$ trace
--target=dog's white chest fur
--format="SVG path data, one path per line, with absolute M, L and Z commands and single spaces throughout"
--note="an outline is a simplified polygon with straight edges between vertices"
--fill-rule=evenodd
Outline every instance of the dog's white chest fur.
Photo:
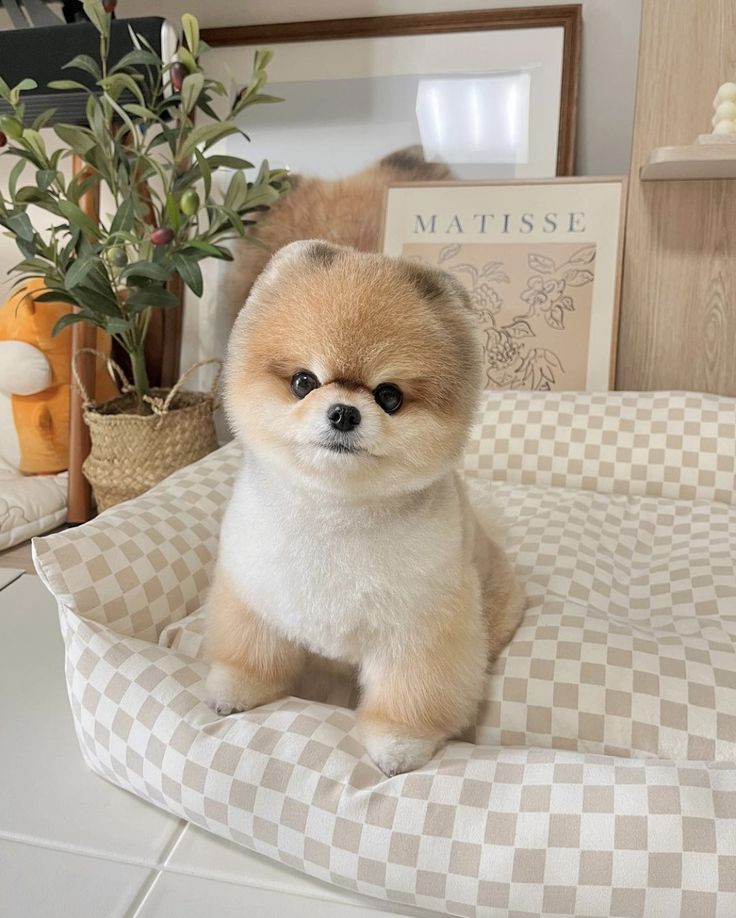
M 245 462 L 223 523 L 220 558 L 241 598 L 256 612 L 296 641 L 325 656 L 357 663 L 377 640 L 383 646 L 405 646 L 415 630 L 426 629 L 426 616 L 437 607 L 433 599 L 461 580 L 469 557 L 468 541 L 463 532 L 463 506 L 457 480 L 451 473 L 425 492 L 377 510 L 341 505 L 330 499 L 294 493 L 271 474 L 266 474 L 252 459 Z

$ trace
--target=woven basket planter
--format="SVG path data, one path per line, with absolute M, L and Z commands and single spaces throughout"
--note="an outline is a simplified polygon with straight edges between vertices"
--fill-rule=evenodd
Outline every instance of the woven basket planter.
M 83 400 L 83 418 L 90 430 L 91 450 L 82 467 L 83 472 L 92 487 L 99 512 L 140 495 L 175 471 L 200 459 L 215 449 L 217 444 L 213 415 L 219 406 L 215 394 L 219 377 L 219 372 L 209 393 L 184 391 L 180 388 L 192 371 L 208 363 L 222 363 L 216 360 L 200 362 L 187 369 L 172 389 L 152 389 L 146 401 L 154 412 L 148 415 L 133 414 L 137 403 L 135 392 L 119 366 L 108 359 L 108 369 L 120 378 L 122 395 L 103 404 L 94 404 L 82 385 L 75 368 L 75 379 Z M 81 349 L 77 355 L 91 349 Z

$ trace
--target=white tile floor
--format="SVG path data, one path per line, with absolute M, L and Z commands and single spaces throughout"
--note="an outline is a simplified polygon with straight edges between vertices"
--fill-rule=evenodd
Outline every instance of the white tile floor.
M 63 649 L 54 602 L 36 576 L 0 568 L 0 917 L 5 918 L 245 918 L 366 918 L 370 916 L 428 915 L 399 907 L 386 908 L 378 901 L 342 892 L 215 837 L 152 806 L 102 780 L 87 769 L 79 751 L 66 698 L 63 670 Z

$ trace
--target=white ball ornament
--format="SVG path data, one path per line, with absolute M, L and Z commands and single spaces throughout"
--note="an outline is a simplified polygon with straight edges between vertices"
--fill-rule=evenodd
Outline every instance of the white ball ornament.
M 736 83 L 732 82 L 723 83 L 718 90 L 716 97 L 716 101 L 718 104 L 729 101 L 736 101 Z
M 717 123 L 714 128 L 714 133 L 718 135 L 727 135 L 736 134 L 736 123 L 728 120 L 722 120 Z
M 715 111 L 715 117 L 716 123 L 723 121 L 732 121 L 736 120 L 736 103 L 732 101 L 724 101 L 719 104 Z

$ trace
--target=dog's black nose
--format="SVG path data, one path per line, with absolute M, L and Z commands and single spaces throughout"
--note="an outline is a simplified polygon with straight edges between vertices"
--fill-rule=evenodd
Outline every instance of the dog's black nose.
M 359 410 L 354 406 L 339 403 L 333 405 L 328 409 L 327 414 L 328 419 L 334 429 L 344 432 L 351 431 L 359 425 L 361 421 L 361 415 Z

